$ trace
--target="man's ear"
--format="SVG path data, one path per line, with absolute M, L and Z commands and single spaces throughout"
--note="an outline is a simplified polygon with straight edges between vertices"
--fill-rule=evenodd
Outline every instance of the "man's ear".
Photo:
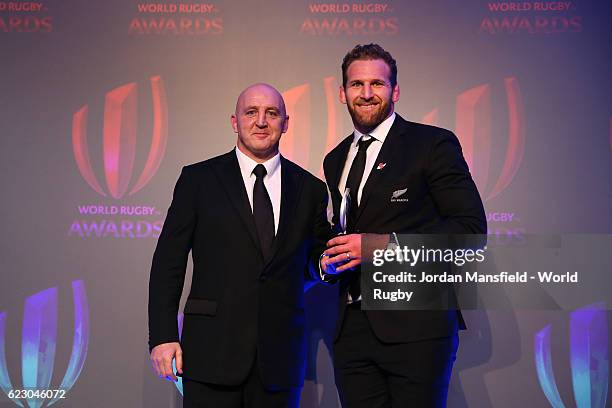
M 286 133 L 288 129 L 289 121 L 289 117 L 290 116 L 286 115 L 284 121 L 281 133 Z
M 399 84 L 397 84 L 393 87 L 392 96 L 392 101 L 395 103 L 399 102 L 400 92 Z
M 235 114 L 232 114 L 231 117 L 231 124 L 234 132 L 237 133 L 238 133 L 238 129 L 237 118 Z
M 339 89 L 339 99 L 342 104 L 346 104 L 347 102 L 347 100 L 345 90 L 343 86 L 340 86 Z

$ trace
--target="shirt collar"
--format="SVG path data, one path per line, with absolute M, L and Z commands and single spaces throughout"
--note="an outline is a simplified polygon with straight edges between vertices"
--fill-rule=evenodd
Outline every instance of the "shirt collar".
M 246 155 L 236 146 L 235 150 L 241 172 L 245 179 L 250 178 L 255 167 L 258 163 L 254 160 Z M 267 176 L 272 176 L 280 167 L 280 153 L 277 153 L 276 155 L 266 161 L 267 162 L 262 163 L 266 169 L 267 173 Z
M 383 144 L 394 121 L 396 116 L 394 111 L 390 116 L 378 125 L 369 135 L 382 143 Z M 359 140 L 364 134 L 355 129 L 354 132 L 354 138 L 352 142 L 352 147 L 356 147 Z

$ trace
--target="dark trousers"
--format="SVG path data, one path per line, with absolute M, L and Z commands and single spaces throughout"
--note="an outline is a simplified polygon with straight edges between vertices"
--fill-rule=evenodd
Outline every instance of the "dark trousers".
M 257 366 L 255 362 L 244 383 L 236 386 L 219 385 L 195 381 L 184 378 L 183 383 L 184 395 L 183 408 L 298 408 L 302 388 L 278 391 L 271 391 L 266 389 L 261 380 Z
M 447 398 L 450 377 L 458 346 L 458 338 L 456 334 L 449 337 L 406 343 L 390 344 L 381 342 L 375 335 L 365 314 L 358 305 L 352 305 L 346 308 L 343 327 L 334 349 L 335 377 L 343 408 L 412 408 L 416 407 L 431 408 L 445 407 Z

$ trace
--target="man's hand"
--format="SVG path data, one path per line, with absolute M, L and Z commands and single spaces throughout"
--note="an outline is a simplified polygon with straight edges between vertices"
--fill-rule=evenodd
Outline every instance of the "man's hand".
M 335 264 L 330 261 L 330 256 L 329 256 L 324 253 L 322 257 L 320 259 L 320 267 L 324 274 L 329 275 L 335 275 L 339 273 L 337 270 L 338 264 Z
M 325 265 L 328 269 L 324 269 L 325 272 L 335 274 L 343 272 L 352 269 L 360 264 L 362 260 L 362 251 L 361 246 L 362 234 L 350 234 L 348 235 L 340 235 L 328 241 L 327 244 L 328 249 L 323 252 L 327 256 L 322 258 L 322 268 L 323 266 L 323 260 L 326 260 Z
M 332 239 L 327 242 L 328 249 L 324 251 L 324 255 L 321 260 L 321 266 L 323 271 L 328 274 L 338 274 L 347 270 L 353 269 L 363 262 L 371 262 L 374 249 L 386 249 L 390 241 L 390 234 L 369 234 L 358 234 L 340 235 Z M 362 245 L 366 245 L 364 249 Z
M 165 378 L 172 381 L 177 381 L 177 378 L 174 374 L 172 366 L 172 360 L 176 358 L 176 368 L 178 373 L 182 375 L 182 351 L 179 342 L 172 342 L 170 343 L 164 343 L 156 346 L 152 349 L 150 357 L 153 368 L 156 374 L 161 378 Z

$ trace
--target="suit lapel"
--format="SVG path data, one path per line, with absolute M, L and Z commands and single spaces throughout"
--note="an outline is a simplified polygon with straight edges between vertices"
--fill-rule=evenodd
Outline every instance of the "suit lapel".
M 281 156 L 281 200 L 279 224 L 276 236 L 274 240 L 271 256 L 266 261 L 266 266 L 270 264 L 277 254 L 285 241 L 292 223 L 295 219 L 294 215 L 296 206 L 298 202 L 303 183 L 303 179 L 299 173 L 294 170 L 293 164 Z
M 372 191 L 375 187 L 393 165 L 393 159 L 399 156 L 396 155 L 404 150 L 401 148 L 402 140 L 401 136 L 403 120 L 400 116 L 396 114 L 396 118 L 374 163 L 374 165 L 363 188 L 355 222 L 357 223 L 365 208 Z M 379 163 L 385 163 L 384 168 L 378 169 Z
M 232 205 L 235 209 L 246 228 L 254 244 L 260 249 L 259 239 L 257 233 L 256 227 L 242 176 L 235 151 L 232 151 L 223 156 L 219 166 L 214 169 Z
M 339 183 L 352 141 L 353 141 L 353 133 L 346 138 L 342 141 L 337 152 L 336 156 L 332 158 L 330 165 L 330 178 L 328 187 L 333 198 L 338 199 L 342 197 L 342 193 L 339 189 Z

